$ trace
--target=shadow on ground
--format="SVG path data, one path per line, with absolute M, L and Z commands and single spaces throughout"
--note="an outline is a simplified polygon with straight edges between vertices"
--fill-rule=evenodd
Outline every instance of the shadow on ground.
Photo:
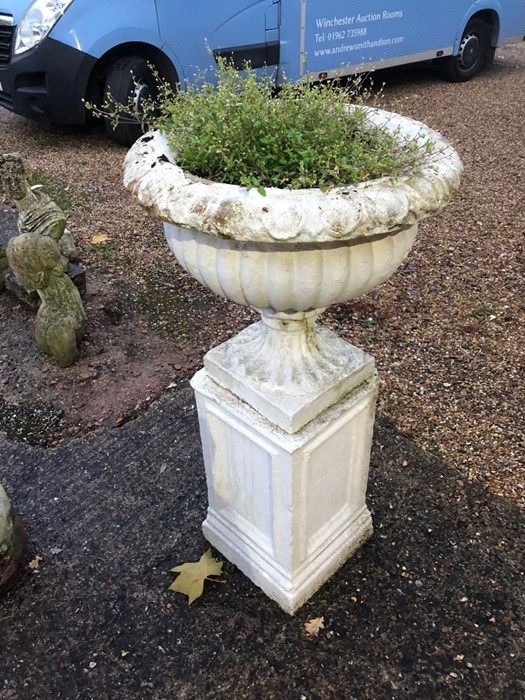
M 510 700 L 524 697 L 524 645 L 523 516 L 517 508 L 486 491 L 481 484 L 463 483 L 449 465 L 415 447 L 381 419 L 376 426 L 369 493 L 375 526 L 375 536 L 291 619 L 228 563 L 226 584 L 208 584 L 205 595 L 189 608 L 184 597 L 169 592 L 171 566 L 197 559 L 207 547 L 199 528 L 207 505 L 196 414 L 191 391 L 185 386 L 155 402 L 142 416 L 118 429 L 107 429 L 49 450 L 11 442 L 0 432 L 0 476 L 26 526 L 31 543 L 28 558 L 39 562 L 0 604 L 0 699 L 96 698 L 259 699 L 317 699 L 494 698 Z M 306 620 L 324 615 L 325 627 L 316 638 L 304 633 Z

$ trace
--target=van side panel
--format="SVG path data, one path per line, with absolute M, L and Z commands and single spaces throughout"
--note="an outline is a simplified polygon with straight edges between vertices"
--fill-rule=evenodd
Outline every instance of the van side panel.
M 324 74 L 330 75 L 357 72 L 446 56 L 458 52 L 463 32 L 469 19 L 478 12 L 490 10 L 498 19 L 501 31 L 493 37 L 501 44 L 506 38 L 521 39 L 525 32 L 525 6 L 522 0 L 480 0 L 476 2 L 461 0 L 315 0 L 282 0 L 282 57 L 284 73 L 293 80 L 307 73 L 314 77 Z
M 525 34 L 525 2 L 522 0 L 503 0 L 496 5 L 500 8 L 500 34 L 498 42 L 498 46 L 511 41 L 522 41 Z M 481 3 L 477 3 L 476 8 Z
M 295 80 L 308 73 L 315 79 L 362 72 L 389 66 L 455 55 L 457 59 L 442 61 L 441 66 L 450 68 L 448 79 L 461 80 L 472 78 L 492 56 L 487 35 L 479 25 L 462 42 L 462 36 L 470 18 L 475 15 L 492 24 L 491 46 L 522 40 L 525 35 L 525 0 L 194 0 L 190 3 L 185 0 L 73 0 L 47 37 L 26 52 L 14 54 L 15 29 L 29 0 L 0 0 L 0 14 L 5 25 L 0 63 L 0 106 L 33 119 L 63 123 L 83 123 L 86 117 L 83 99 L 95 101 L 101 97 L 108 73 L 125 65 L 122 57 L 134 55 L 154 62 L 170 80 L 191 81 L 205 73 L 208 80 L 213 80 L 217 56 L 227 56 L 239 68 L 249 63 L 260 72 L 275 75 L 278 81 Z M 456 74 L 463 60 L 474 60 L 472 74 L 463 66 L 463 75 Z
M 440 52 L 442 56 L 452 53 L 455 39 L 465 12 L 465 4 L 457 0 L 442 0 L 438 3 L 434 0 L 357 0 L 353 3 L 346 0 L 302 0 L 304 11 L 304 63 L 303 72 L 314 74 L 333 71 L 348 66 L 361 68 L 389 65 L 399 62 L 408 62 L 433 58 Z

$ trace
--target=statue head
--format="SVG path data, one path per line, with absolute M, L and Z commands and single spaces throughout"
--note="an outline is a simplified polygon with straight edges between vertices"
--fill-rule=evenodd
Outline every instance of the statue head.
M 58 243 L 64 232 L 66 225 L 66 218 L 62 209 L 46 194 L 35 187 L 31 187 L 29 183 L 30 177 L 25 168 L 23 160 L 19 153 L 0 154 L 0 192 L 4 192 L 15 201 L 19 212 L 18 227 L 21 233 L 37 232 L 44 236 L 49 236 Z
M 46 194 L 37 190 L 32 190 L 33 199 L 19 208 L 19 218 L 18 227 L 21 233 L 38 233 L 44 236 L 50 236 L 56 243 L 60 240 L 65 230 L 66 224 L 66 218 L 62 209 Z
M 52 284 L 54 277 L 63 277 L 63 264 L 60 250 L 57 244 L 52 238 L 34 233 L 27 233 L 12 238 L 7 245 L 7 255 L 10 267 L 15 273 L 20 282 L 27 288 L 37 290 L 44 289 Z

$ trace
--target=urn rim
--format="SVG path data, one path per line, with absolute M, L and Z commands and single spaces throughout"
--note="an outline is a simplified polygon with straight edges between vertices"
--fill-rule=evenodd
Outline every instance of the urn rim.
M 421 122 L 395 113 L 373 108 L 364 108 L 370 123 L 384 128 L 399 138 L 418 138 L 423 145 L 429 139 L 433 145 L 431 153 L 423 153 L 421 164 L 409 172 L 368 181 L 347 187 L 337 187 L 325 192 L 316 188 L 291 190 L 268 187 L 264 196 L 254 189 L 199 178 L 181 169 L 165 135 L 159 131 L 148 132 L 131 147 L 124 161 L 124 185 L 150 213 L 159 219 L 184 228 L 196 229 L 210 235 L 233 240 L 267 242 L 289 241 L 293 243 L 338 241 L 371 236 L 412 225 L 441 209 L 459 186 L 462 164 L 458 154 L 444 137 Z

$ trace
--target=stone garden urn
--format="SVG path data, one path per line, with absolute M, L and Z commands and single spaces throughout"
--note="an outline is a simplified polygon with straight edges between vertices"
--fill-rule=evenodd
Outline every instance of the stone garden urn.
M 206 354 L 203 367 L 192 379 L 197 401 L 208 487 L 209 509 L 203 526 L 205 538 L 292 615 L 373 532 L 365 499 L 378 379 L 372 357 L 316 323 L 318 315 L 330 305 L 358 297 L 387 280 L 404 260 L 415 240 L 419 221 L 440 210 L 458 186 L 462 168 L 459 156 L 443 137 L 415 120 L 379 110 L 367 109 L 367 118 L 401 139 L 412 138 L 433 142 L 422 163 L 414 171 L 328 191 L 267 189 L 265 197 L 253 189 L 205 180 L 182 171 L 162 132 L 150 132 L 137 141 L 127 155 L 124 167 L 124 185 L 149 212 L 164 222 L 165 236 L 178 262 L 203 285 L 229 300 L 255 308 L 262 319 Z

